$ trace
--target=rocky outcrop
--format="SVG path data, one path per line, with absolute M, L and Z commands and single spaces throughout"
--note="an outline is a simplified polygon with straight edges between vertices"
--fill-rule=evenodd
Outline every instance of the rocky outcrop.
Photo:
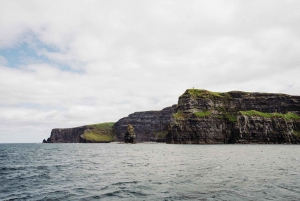
M 237 121 L 235 127 L 235 142 L 238 143 L 268 143 L 266 144 L 273 143 L 286 143 L 290 144 L 295 143 L 300 143 L 300 139 L 296 132 L 300 130 L 300 120 L 296 119 L 289 119 L 277 117 L 271 117 L 265 118 L 265 117 L 242 115 L 237 115 Z
M 136 112 L 128 116 L 121 119 L 115 123 L 114 129 L 116 136 L 119 141 L 123 141 L 124 137 L 124 134 L 127 130 L 128 123 L 134 127 L 136 136 L 136 141 L 138 142 L 154 140 L 164 139 L 168 131 L 168 127 L 169 127 L 172 115 L 176 112 L 178 106 L 174 105 L 173 106 L 165 108 L 159 111 L 154 111 Z
M 69 128 L 58 128 L 52 129 L 50 137 L 50 140 L 46 140 L 49 142 L 54 143 L 74 143 L 85 142 L 85 138 L 84 140 L 81 136 L 87 128 L 86 126 L 79 126 L 81 127 Z
M 51 141 L 50 136 L 47 140 L 43 139 L 43 143 L 51 143 Z
M 128 124 L 127 131 L 125 134 L 124 138 L 124 142 L 127 143 L 131 143 L 135 144 L 136 142 L 136 137 L 133 126 L 130 124 Z
M 236 91 L 225 93 L 219 93 L 195 89 L 189 89 L 183 95 L 179 97 L 177 112 L 172 117 L 169 132 L 167 136 L 167 143 L 190 144 L 210 144 L 233 143 L 300 143 L 299 137 L 300 125 L 300 96 L 292 96 L 283 94 L 257 93 L 240 92 Z

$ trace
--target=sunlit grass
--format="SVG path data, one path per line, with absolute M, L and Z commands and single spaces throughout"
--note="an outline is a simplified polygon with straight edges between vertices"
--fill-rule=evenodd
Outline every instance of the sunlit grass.
M 86 126 L 87 128 L 82 135 L 84 139 L 91 141 L 100 142 L 109 142 L 114 141 L 114 134 L 113 129 L 114 123 L 112 122 L 107 122 L 109 123 L 104 123 L 88 125 Z
M 300 119 L 300 117 L 296 114 L 289 112 L 285 114 L 277 113 L 265 113 L 254 110 L 249 110 L 251 111 L 240 111 L 240 114 L 250 116 L 256 116 L 268 118 L 273 118 L 275 117 L 287 119 Z
M 198 117 L 203 117 L 212 115 L 211 114 L 211 112 L 209 111 L 198 111 L 200 112 L 195 112 L 194 115 Z

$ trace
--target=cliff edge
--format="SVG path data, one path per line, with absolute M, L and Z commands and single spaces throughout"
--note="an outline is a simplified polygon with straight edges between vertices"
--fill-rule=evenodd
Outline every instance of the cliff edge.
M 224 93 L 211 92 L 206 90 L 196 89 L 187 89 L 184 94 L 179 97 L 178 105 L 176 113 L 172 115 L 169 131 L 166 137 L 166 142 L 173 144 L 212 144 L 235 143 L 293 143 L 300 143 L 300 96 L 292 96 L 284 94 L 260 93 L 255 93 L 235 91 Z
M 44 138 L 43 142 L 46 143 L 107 143 L 115 140 L 114 126 L 114 122 L 110 122 L 106 123 L 95 124 L 71 128 L 58 128 L 52 129 L 50 137 L 46 140 Z

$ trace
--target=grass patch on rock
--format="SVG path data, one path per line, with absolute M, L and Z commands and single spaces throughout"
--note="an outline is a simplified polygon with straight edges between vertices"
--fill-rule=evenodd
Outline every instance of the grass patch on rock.
M 226 113 L 224 114 L 225 118 L 226 119 L 230 122 L 236 122 L 237 120 L 237 116 L 234 114 L 230 113 Z
M 210 99 L 223 98 L 230 99 L 232 98 L 229 93 L 216 92 L 212 92 L 207 90 L 201 89 L 189 89 L 185 92 L 194 97 L 196 97 Z
M 105 129 L 109 129 L 113 128 L 113 127 L 115 123 L 113 122 L 105 122 L 107 123 L 103 123 L 95 124 L 87 125 L 88 129 L 89 128 L 100 130 Z
M 85 139 L 90 141 L 101 142 L 109 142 L 114 141 L 114 134 L 113 129 L 114 123 L 112 122 L 108 122 L 106 123 L 94 124 L 85 126 L 87 127 L 82 136 Z
M 289 112 L 286 114 L 285 113 L 285 118 L 290 119 L 300 119 L 300 116 L 299 116 L 296 114 Z
M 240 114 L 250 116 L 256 116 L 268 118 L 275 118 L 273 117 L 288 119 L 300 119 L 300 117 L 296 114 L 289 112 L 285 114 L 277 113 L 265 113 L 254 110 L 249 110 L 251 111 L 239 111 Z
M 177 113 L 173 114 L 173 117 L 176 119 L 184 119 L 186 115 L 181 111 L 177 111 Z
M 211 114 L 211 112 L 209 111 L 201 111 L 193 113 L 195 116 L 200 117 L 210 116 Z
M 300 137 L 300 131 L 293 130 L 293 132 L 292 133 L 297 136 Z
M 162 139 L 164 139 L 166 136 L 168 132 L 167 130 L 164 130 L 157 133 L 157 138 Z

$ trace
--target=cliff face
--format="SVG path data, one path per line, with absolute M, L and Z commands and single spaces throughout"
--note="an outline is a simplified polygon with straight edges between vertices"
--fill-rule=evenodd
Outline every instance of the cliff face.
M 58 128 L 52 129 L 50 138 L 47 139 L 47 141 L 45 140 L 42 142 L 49 143 L 101 143 L 110 142 L 114 140 L 115 140 L 115 138 L 113 128 L 114 123 L 102 123 L 100 124 L 96 124 L 83 126 L 72 128 Z
M 115 124 L 111 123 L 107 123 L 92 125 L 83 126 L 74 128 L 52 129 L 51 135 L 49 139 L 43 141 L 46 143 L 75 143 L 98 142 L 110 142 L 115 140 L 120 141 L 124 141 L 124 136 L 127 131 L 128 124 L 132 125 L 135 131 L 136 137 L 136 141 L 138 142 L 154 140 L 157 141 L 165 141 L 165 137 L 168 132 L 169 127 L 172 115 L 177 111 L 177 105 L 173 105 L 173 106 L 165 108 L 159 111 L 154 111 L 136 112 L 128 116 L 121 119 L 117 122 Z
M 50 142 L 61 143 L 71 143 L 76 142 L 74 143 L 84 142 L 84 139 L 79 136 L 85 132 L 83 131 L 87 128 L 84 126 L 80 126 L 82 127 L 70 128 L 64 128 L 60 129 L 58 128 L 52 129 L 50 138 Z
M 189 89 L 179 98 L 177 111 L 172 117 L 169 132 L 167 136 L 167 143 L 198 144 L 241 143 L 300 143 L 299 137 L 300 125 L 300 96 L 293 96 L 282 94 L 235 92 L 222 93 L 210 92 L 205 90 Z
M 235 126 L 235 143 L 245 143 L 249 142 L 256 143 L 289 143 L 287 144 L 296 143 L 300 143 L 300 139 L 297 132 L 300 130 L 300 120 L 296 119 L 289 119 L 277 117 L 269 118 L 255 116 L 241 115 L 237 115 L 237 122 Z
M 53 142 L 75 143 L 84 142 L 110 142 L 115 140 L 124 141 L 124 137 L 129 123 L 134 127 L 137 142 L 148 141 L 152 140 L 161 141 L 166 140 L 167 143 L 181 144 L 212 144 L 235 143 L 300 143 L 300 96 L 292 96 L 284 94 L 258 93 L 253 93 L 234 91 L 226 93 L 220 93 L 203 90 L 193 89 L 189 89 L 183 95 L 179 97 L 178 105 L 174 105 L 159 111 L 136 112 L 128 116 L 121 119 L 115 123 L 106 123 L 83 126 L 74 128 L 58 129 L 53 129 L 46 143 Z
M 131 124 L 134 128 L 136 136 L 136 141 L 139 142 L 145 141 L 149 141 L 153 139 L 160 139 L 164 138 L 168 131 L 168 129 L 172 116 L 176 111 L 177 106 L 173 104 L 173 106 L 165 108 L 159 111 L 136 112 L 128 116 L 121 119 L 115 123 L 114 129 L 116 136 L 119 141 L 124 141 L 124 134 L 126 133 L 128 124 Z

